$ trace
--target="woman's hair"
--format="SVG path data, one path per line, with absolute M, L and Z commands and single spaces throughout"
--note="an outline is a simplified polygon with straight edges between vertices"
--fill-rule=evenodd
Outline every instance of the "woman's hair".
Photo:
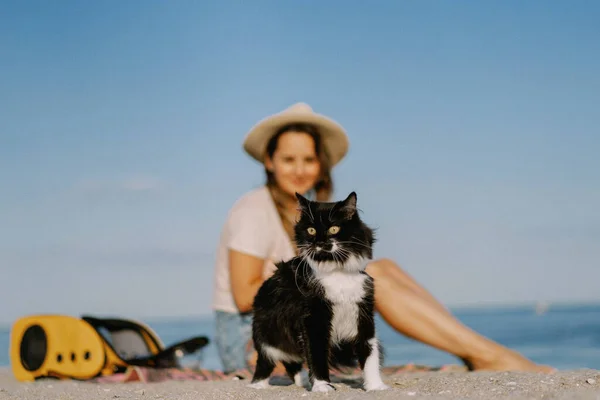
M 320 166 L 320 172 L 314 187 L 317 201 L 329 201 L 333 190 L 333 185 L 329 156 L 322 140 L 320 133 L 314 125 L 302 123 L 295 123 L 286 125 L 279 129 L 268 142 L 266 150 L 268 157 L 272 159 L 277 147 L 278 141 L 281 135 L 287 132 L 294 132 L 305 133 L 312 137 L 315 145 L 315 150 Z M 283 194 L 280 190 L 276 182 L 274 174 L 265 167 L 265 171 L 267 179 L 266 184 L 270 191 L 286 232 L 294 243 L 294 228 L 292 223 L 285 217 L 283 204 L 279 199 Z

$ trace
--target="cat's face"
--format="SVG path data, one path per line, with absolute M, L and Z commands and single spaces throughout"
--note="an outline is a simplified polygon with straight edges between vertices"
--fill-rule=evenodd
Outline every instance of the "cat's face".
M 356 195 L 353 191 L 345 200 L 331 203 L 310 201 L 297 193 L 296 195 L 299 201 L 301 216 L 295 227 L 296 241 L 301 256 L 305 258 L 314 269 L 319 271 L 346 270 L 362 270 L 366 265 L 366 261 L 372 259 L 373 232 L 360 220 L 356 206 Z

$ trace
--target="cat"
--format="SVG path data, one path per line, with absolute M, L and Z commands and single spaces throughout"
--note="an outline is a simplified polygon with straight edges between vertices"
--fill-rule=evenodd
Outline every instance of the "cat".
M 303 386 L 301 375 L 303 361 L 307 363 L 311 390 L 317 392 L 336 390 L 330 381 L 329 368 L 360 365 L 363 372 L 365 391 L 389 389 L 380 377 L 382 350 L 376 337 L 374 317 L 374 280 L 364 271 L 367 264 L 372 258 L 372 246 L 375 240 L 372 229 L 362 222 L 358 214 L 356 192 L 351 192 L 345 200 L 336 202 L 312 202 L 296 192 L 301 215 L 294 228 L 299 255 L 289 260 L 277 263 L 275 273 L 263 283 L 253 301 L 252 337 L 258 356 L 255 370 L 250 386 L 259 389 L 269 387 L 269 379 L 277 362 L 282 362 L 289 377 L 299 386 Z

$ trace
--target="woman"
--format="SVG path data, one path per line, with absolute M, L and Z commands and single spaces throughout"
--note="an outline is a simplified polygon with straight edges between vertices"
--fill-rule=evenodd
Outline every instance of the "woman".
M 297 216 L 296 191 L 319 201 L 330 201 L 333 185 L 330 170 L 346 155 L 349 145 L 344 129 L 336 122 L 324 116 L 314 113 L 308 105 L 300 103 L 261 121 L 248 133 L 244 143 L 245 152 L 264 165 L 266 176 L 266 185 L 247 193 L 238 200 L 231 210 L 222 232 L 217 254 L 214 305 L 217 331 L 216 341 L 225 372 L 246 368 L 253 357 L 251 342 L 251 315 L 253 299 L 261 284 L 273 271 L 275 261 L 292 258 L 296 253 L 293 236 L 293 226 Z M 392 260 L 380 259 L 370 263 L 365 271 L 374 278 L 376 309 L 387 323 L 402 334 L 459 357 L 471 370 L 521 370 L 551 372 L 552 368 L 537 365 L 519 354 L 480 335 L 463 325 Z

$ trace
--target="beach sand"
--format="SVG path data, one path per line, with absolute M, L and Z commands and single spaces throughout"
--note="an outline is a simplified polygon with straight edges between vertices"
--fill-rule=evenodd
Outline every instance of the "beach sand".
M 561 371 L 552 375 L 512 372 L 493 373 L 489 372 L 407 372 L 384 380 L 392 387 L 389 391 L 373 392 L 366 392 L 345 383 L 335 383 L 337 391 L 326 393 L 312 393 L 303 388 L 290 385 L 291 381 L 275 380 L 276 386 L 261 390 L 247 388 L 248 380 L 203 382 L 195 381 L 173 381 L 157 383 L 94 383 L 48 380 L 29 383 L 18 383 L 13 377 L 9 369 L 0 369 L 0 399 L 19 399 L 34 400 L 57 399 L 63 400 L 116 399 L 209 399 L 222 400 L 262 399 L 271 400 L 305 398 L 348 399 L 540 399 L 600 399 L 600 371 L 586 369 L 571 371 Z

